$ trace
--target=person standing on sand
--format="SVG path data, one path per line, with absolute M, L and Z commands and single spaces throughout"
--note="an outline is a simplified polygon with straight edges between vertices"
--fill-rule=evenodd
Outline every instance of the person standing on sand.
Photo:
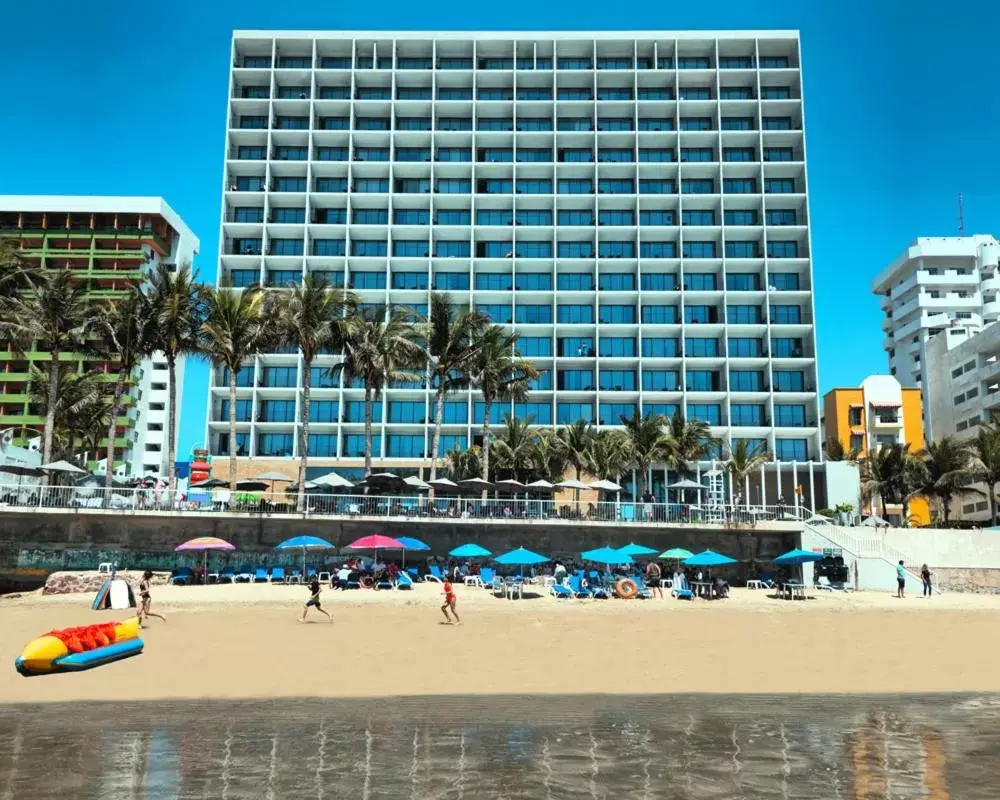
M 144 573 L 139 585 L 140 597 L 140 604 L 137 613 L 141 626 L 143 618 L 154 617 L 158 618 L 165 622 L 165 617 L 150 611 L 151 601 L 150 587 L 153 573 L 147 569 Z
M 320 595 L 321 589 L 318 580 L 314 579 L 310 585 L 310 590 L 311 596 L 304 606 L 302 614 L 299 621 L 304 622 L 308 611 L 310 607 L 315 607 L 317 611 L 327 616 L 332 624 L 332 617 L 329 613 L 322 609 L 320 602 Z
M 449 625 L 452 621 L 449 615 L 449 610 L 454 617 L 454 621 L 459 624 L 462 623 L 456 610 L 457 598 L 454 592 L 452 584 L 450 580 L 446 579 L 443 584 L 443 588 L 445 596 L 445 603 L 440 607 Z
M 900 560 L 896 568 L 897 574 L 897 598 L 903 599 L 905 598 L 904 589 L 905 591 L 906 574 L 903 560 Z
M 662 599 L 664 595 L 663 594 L 661 585 L 662 571 L 658 563 L 654 561 L 650 561 L 647 565 L 646 570 L 646 580 L 649 588 Z
M 932 596 L 932 573 L 929 569 L 928 565 L 926 563 L 922 565 L 921 572 L 921 576 L 923 587 L 923 596 L 928 597 Z

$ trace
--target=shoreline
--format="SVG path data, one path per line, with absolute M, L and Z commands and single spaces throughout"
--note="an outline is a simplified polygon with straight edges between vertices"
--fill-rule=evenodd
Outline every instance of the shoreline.
M 494 598 L 488 590 L 457 587 L 462 626 L 442 624 L 440 586 L 423 584 L 411 592 L 323 592 L 323 606 L 335 616 L 333 624 L 316 614 L 307 625 L 296 622 L 309 591 L 299 586 L 155 587 L 153 611 L 163 612 L 169 622 L 151 619 L 142 634 L 147 647 L 142 655 L 81 673 L 21 678 L 11 664 L 28 640 L 54 628 L 127 618 L 133 611 L 91 612 L 89 595 L 28 595 L 0 600 L 0 705 L 82 701 L 348 699 L 467 696 L 796 695 L 978 694 L 1000 692 L 1000 676 L 993 666 L 1000 654 L 994 631 L 1000 621 L 1000 597 L 950 594 L 930 599 L 895 600 L 889 593 L 815 594 L 807 601 L 779 601 L 760 591 L 736 590 L 729 600 L 682 602 L 668 598 L 643 601 L 558 600 L 545 596 L 515 602 Z

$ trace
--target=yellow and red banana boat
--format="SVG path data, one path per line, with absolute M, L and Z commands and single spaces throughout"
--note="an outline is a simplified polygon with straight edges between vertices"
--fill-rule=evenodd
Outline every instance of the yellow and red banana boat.
M 138 638 L 140 620 L 137 616 L 124 622 L 114 623 L 103 623 L 51 631 L 29 642 L 20 656 L 15 661 L 15 667 L 21 675 L 28 676 L 61 672 L 83 670 L 141 653 L 144 642 Z

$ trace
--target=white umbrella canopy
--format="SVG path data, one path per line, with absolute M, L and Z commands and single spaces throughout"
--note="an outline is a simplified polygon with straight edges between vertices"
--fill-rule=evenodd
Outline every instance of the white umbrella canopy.
M 668 485 L 667 488 L 672 489 L 696 490 L 703 491 L 708 488 L 704 485 L 689 479 L 684 479 Z
M 416 476 L 411 476 L 404 479 L 404 483 L 411 488 L 417 489 L 419 491 L 428 490 L 431 486 Z
M 555 484 L 556 488 L 564 489 L 583 490 L 588 490 L 592 487 L 580 481 L 573 479 L 569 479 Z
M 269 471 L 253 477 L 251 480 L 272 482 L 279 481 L 285 481 L 290 482 L 294 479 L 281 473 L 274 471 Z
M 527 484 L 525 488 L 531 491 L 542 492 L 551 492 L 554 488 L 553 484 L 543 479 L 540 479 Z
M 61 460 L 42 465 L 37 468 L 47 472 L 81 474 L 87 474 L 87 471 L 79 467 L 64 460 Z
M 492 489 L 494 485 L 488 481 L 478 477 L 474 478 L 465 479 L 459 482 L 459 485 L 464 488 L 475 490 Z
M 589 484 L 589 488 L 605 491 L 618 492 L 623 490 L 623 487 L 612 481 L 602 479 Z
M 506 491 L 514 493 L 520 492 L 526 489 L 525 484 L 515 479 L 506 479 L 495 482 L 496 488 Z
M 353 488 L 354 484 L 350 481 L 344 478 L 335 472 L 330 472 L 312 479 L 312 483 L 318 486 L 324 486 L 330 488 Z
M 434 487 L 435 489 L 448 490 L 456 490 L 459 488 L 457 484 L 449 479 L 444 477 L 433 480 L 427 485 Z

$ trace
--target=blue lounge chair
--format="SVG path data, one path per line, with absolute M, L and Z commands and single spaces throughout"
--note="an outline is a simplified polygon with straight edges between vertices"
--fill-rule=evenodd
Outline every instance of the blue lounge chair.
M 438 565 L 433 564 L 429 566 L 429 574 L 425 576 L 425 580 L 431 580 L 439 583 L 443 582 L 443 576 Z
M 254 574 L 251 566 L 247 565 L 241 565 L 237 570 L 234 582 L 245 582 L 249 583 L 253 581 Z
M 492 588 L 493 580 L 496 574 L 494 569 L 485 567 L 481 569 L 479 577 L 481 585 L 487 588 Z
M 182 567 L 175 570 L 171 576 L 171 583 L 175 585 L 182 584 L 187 584 L 191 582 L 193 578 L 193 572 L 190 568 Z
M 575 598 L 593 598 L 593 592 L 588 588 L 584 586 L 582 577 L 578 574 L 574 574 L 568 578 L 569 588 Z
M 600 573 L 595 570 L 588 573 L 588 580 L 590 585 L 590 589 L 595 599 L 609 599 L 612 595 L 609 587 L 605 585 Z
M 421 580 L 419 573 L 418 567 L 407 567 L 406 571 L 412 580 L 412 582 L 416 582 Z
M 268 582 L 269 578 L 267 569 L 261 567 L 257 567 L 254 571 L 254 576 L 253 583 Z
M 671 589 L 671 594 L 678 599 L 690 600 L 694 600 L 694 594 L 688 586 L 686 578 L 682 575 L 678 581 L 675 581 Z
M 285 583 L 286 578 L 284 567 L 274 567 L 271 572 L 270 581 L 272 584 L 279 583 Z
M 490 585 L 493 595 L 497 597 L 506 597 L 506 592 L 505 584 L 503 578 L 495 574 Z
M 637 575 L 632 577 L 638 588 L 638 592 L 637 597 L 641 599 L 649 599 L 653 597 L 653 593 L 645 583 L 643 576 Z
M 379 590 L 383 590 L 387 589 L 390 590 L 394 588 L 394 583 L 387 578 L 384 574 L 381 579 L 376 582 L 375 588 Z
M 236 574 L 234 568 L 231 566 L 225 566 L 219 574 L 219 582 L 226 581 L 232 583 L 236 583 Z
M 550 588 L 550 593 L 557 598 L 571 598 L 575 597 L 574 592 L 567 586 L 560 584 L 553 584 Z
M 400 572 L 397 577 L 397 580 L 395 588 L 398 590 L 413 590 L 413 580 L 407 572 Z

